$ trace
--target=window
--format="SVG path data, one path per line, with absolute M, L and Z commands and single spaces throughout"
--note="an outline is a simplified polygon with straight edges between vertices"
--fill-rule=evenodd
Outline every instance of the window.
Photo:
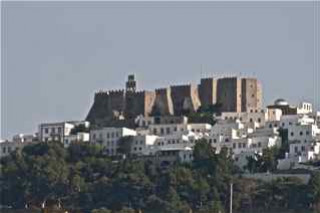
M 250 123 L 254 122 L 253 121 L 252 117 L 251 119 L 250 117 Z
M 236 148 L 236 143 L 233 143 L 233 148 Z
M 111 138 L 114 138 L 114 132 L 111 133 Z
M 170 128 L 168 126 L 166 129 L 166 133 L 169 134 L 170 134 Z
M 2 152 L 5 153 L 6 153 L 6 147 L 3 147 Z
M 294 132 L 291 132 L 291 136 L 294 136 Z
M 139 148 L 140 152 L 142 149 L 140 146 Z
M 213 142 L 216 143 L 218 141 L 215 139 L 213 139 Z
M 174 131 L 177 131 L 177 127 L 174 127 Z
M 305 146 L 302 146 L 301 149 L 301 151 L 305 151 Z
M 93 134 L 92 137 L 94 141 L 96 138 L 96 134 Z
M 297 152 L 298 154 L 298 147 L 295 147 L 294 149 L 296 154 Z
M 302 130 L 301 132 L 300 130 L 300 136 L 304 135 L 303 134 Z
M 11 152 L 11 147 L 8 147 L 8 152 Z
M 225 142 L 229 142 L 229 139 L 227 138 L 226 137 Z
M 269 124 L 269 128 L 272 128 L 272 124 Z
M 110 138 L 110 133 L 108 131 L 107 136 L 107 138 Z
M 258 142 L 258 147 L 261 147 L 261 142 Z
M 306 135 L 309 135 L 309 131 L 306 131 Z
M 140 141 L 140 145 L 143 145 L 143 141 Z
M 261 118 L 258 118 L 258 123 L 261 123 Z
M 160 130 L 161 135 L 162 134 L 164 134 L 164 129 L 162 127 Z
M 157 129 L 155 127 L 153 130 L 154 135 L 158 134 L 157 133 Z
M 48 134 L 48 128 L 45 128 L 45 133 Z
M 55 128 L 52 128 L 51 131 L 54 135 L 55 132 Z

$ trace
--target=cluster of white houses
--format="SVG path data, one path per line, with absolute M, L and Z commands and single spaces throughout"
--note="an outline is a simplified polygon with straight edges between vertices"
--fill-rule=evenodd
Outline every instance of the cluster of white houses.
M 119 155 L 118 151 L 119 147 L 119 139 L 126 137 L 130 142 L 130 155 L 132 156 L 157 159 L 160 163 L 185 162 L 190 162 L 193 158 L 193 149 L 198 140 L 202 139 L 210 143 L 217 154 L 223 148 L 227 148 L 232 154 L 236 164 L 241 168 L 245 168 L 248 156 L 261 153 L 263 149 L 275 146 L 280 146 L 284 142 L 288 143 L 289 148 L 284 159 L 279 160 L 278 169 L 288 169 L 293 168 L 300 163 L 320 159 L 320 113 L 312 111 L 312 105 L 308 103 L 301 103 L 296 107 L 290 106 L 284 99 L 277 99 L 274 104 L 269 106 L 265 109 L 248 109 L 247 112 L 223 112 L 217 116 L 215 114 L 216 123 L 212 125 L 205 123 L 189 123 L 187 117 L 182 116 L 178 117 L 174 116 L 162 117 L 148 117 L 138 116 L 135 121 L 136 125 L 136 129 L 132 129 L 121 127 L 105 127 L 97 129 L 90 129 L 89 123 L 85 121 L 81 122 L 72 122 L 50 123 L 40 125 L 37 134 L 33 135 L 20 135 L 14 136 L 12 142 L 7 141 L 0 143 L 0 156 L 5 156 L 16 149 L 30 143 L 52 141 L 60 141 L 66 148 L 73 142 L 85 142 L 97 144 L 103 147 L 106 155 L 113 156 Z M 282 129 L 282 135 L 278 129 Z M 89 131 L 82 131 L 86 129 Z

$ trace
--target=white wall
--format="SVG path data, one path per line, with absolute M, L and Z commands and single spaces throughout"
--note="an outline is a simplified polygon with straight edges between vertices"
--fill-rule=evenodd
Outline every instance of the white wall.
M 117 153 L 118 145 L 118 141 L 121 137 L 128 136 L 136 136 L 137 132 L 134 130 L 126 128 L 125 128 L 124 128 L 104 127 L 106 128 L 91 130 L 90 133 L 90 142 L 98 144 L 100 144 L 105 148 L 107 153 L 110 155 L 116 155 Z

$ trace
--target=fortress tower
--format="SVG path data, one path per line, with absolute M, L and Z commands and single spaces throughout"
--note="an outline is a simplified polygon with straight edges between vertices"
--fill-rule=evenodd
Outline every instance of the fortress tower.
M 137 83 L 136 83 L 134 75 L 129 75 L 126 84 L 125 90 L 100 91 L 95 94 L 94 102 L 87 116 L 86 120 L 87 120 L 94 124 L 99 123 L 112 123 L 113 120 L 118 120 L 124 118 L 129 120 L 134 118 L 139 115 L 148 116 L 151 114 L 154 105 L 155 97 L 155 91 L 136 91 Z
M 135 76 L 132 74 L 128 76 L 128 79 L 126 83 L 126 91 L 129 92 L 135 92 L 137 87 L 137 84 L 135 80 Z

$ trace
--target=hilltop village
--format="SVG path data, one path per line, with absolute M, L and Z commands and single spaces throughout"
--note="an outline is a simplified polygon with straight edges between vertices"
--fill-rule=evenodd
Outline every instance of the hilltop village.
M 311 103 L 303 102 L 293 105 L 280 98 L 263 108 L 262 86 L 256 78 L 234 77 L 209 78 L 201 79 L 198 85 L 187 84 L 157 89 L 153 91 L 138 91 L 135 76 L 129 74 L 124 90 L 96 92 L 87 116 L 84 120 L 74 121 L 46 122 L 39 124 L 37 133 L 31 134 L 17 134 L 11 139 L 0 142 L 0 164 L 2 171 L 0 178 L 1 194 L 7 194 L 1 200 L 1 205 L 16 209 L 23 208 L 23 212 L 39 212 L 32 209 L 41 207 L 42 212 L 64 212 L 61 203 L 73 212 L 108 213 L 138 212 L 159 213 L 175 212 L 219 213 L 233 207 L 239 211 L 271 209 L 275 211 L 291 208 L 305 213 L 311 210 L 320 210 L 320 173 L 313 173 L 319 169 L 320 147 L 320 112 L 314 111 Z M 55 203 L 52 208 L 60 211 L 48 211 L 51 202 Z M 235 188 L 234 194 L 228 192 L 234 182 Z M 231 202 L 234 196 L 235 204 Z
M 200 84 L 196 85 L 189 84 L 157 89 L 153 91 L 137 91 L 137 83 L 134 75 L 129 75 L 124 90 L 110 91 L 100 91 L 95 94 L 92 106 L 84 121 L 65 121 L 40 124 L 36 134 L 16 134 L 11 140 L 1 141 L 0 146 L 0 156 L 6 156 L 17 148 L 21 148 L 30 143 L 53 141 L 59 141 L 66 147 L 75 142 L 81 142 L 102 145 L 106 155 L 112 156 L 123 155 L 119 152 L 119 144 L 125 137 L 130 146 L 129 152 L 130 156 L 147 156 L 156 160 L 159 165 L 193 161 L 193 148 L 197 141 L 202 139 L 208 142 L 218 154 L 222 148 L 227 148 L 240 169 L 247 170 L 248 157 L 261 154 L 265 148 L 280 147 L 285 147 L 282 159 L 278 159 L 277 168 L 285 170 L 300 167 L 302 163 L 318 160 L 320 149 L 320 112 L 313 111 L 311 103 L 301 102 L 297 106 L 293 106 L 283 99 L 279 99 L 265 108 L 263 106 L 262 86 L 258 80 L 254 78 L 226 77 L 201 79 Z

